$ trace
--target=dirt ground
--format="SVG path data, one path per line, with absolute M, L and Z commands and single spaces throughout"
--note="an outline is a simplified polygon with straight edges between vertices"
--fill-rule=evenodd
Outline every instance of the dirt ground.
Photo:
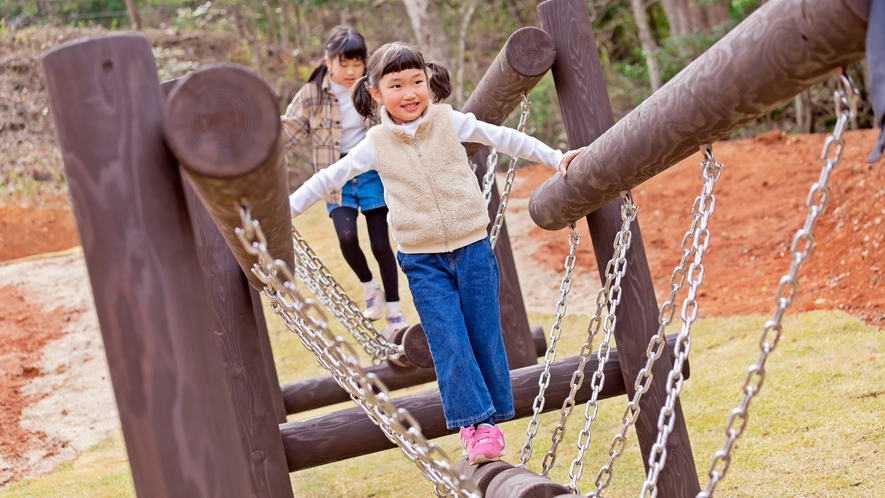
M 81 255 L 71 255 L 0 266 L 0 405 L 0 486 L 51 469 L 52 465 L 88 448 L 115 427 L 116 416 L 95 320 Z M 771 313 L 778 279 L 789 269 L 788 249 L 793 235 L 805 220 L 805 200 L 810 185 L 818 178 L 823 135 L 782 135 L 777 131 L 750 139 L 715 144 L 714 155 L 726 167 L 715 187 L 716 209 L 710 221 L 711 234 L 700 298 L 700 316 L 728 316 Z M 800 292 L 791 310 L 842 309 L 881 329 L 885 321 L 885 290 L 877 285 L 885 265 L 885 174 L 882 162 L 871 166 L 864 161 L 875 140 L 876 130 L 848 132 L 843 160 L 831 179 L 832 198 L 816 229 L 814 253 L 802 269 Z M 690 208 L 701 187 L 697 154 L 634 190 L 644 245 L 660 302 L 667 297 L 669 276 L 679 259 L 681 239 L 690 222 Z M 550 175 L 551 169 L 534 166 L 519 170 L 508 212 L 508 227 L 528 308 L 552 312 L 568 244 L 566 232 L 546 232 L 530 223 L 526 208 L 530 192 Z M 73 214 L 64 198 L 29 206 L 0 205 L 0 262 L 67 249 L 78 244 Z M 569 295 L 579 310 L 589 313 L 598 284 L 589 236 L 584 225 L 575 278 L 578 297 Z M 76 406 L 49 400 L 63 390 L 62 384 L 74 386 L 70 395 L 82 397 L 90 388 L 107 409 L 84 408 L 76 421 Z M 34 418 L 45 411 L 73 426 L 82 426 L 77 437 L 45 431 Z M 46 357 L 66 340 L 82 345 L 79 360 Z M 44 280 L 27 281 L 21 274 L 42 272 Z M 59 289 L 66 289 L 67 298 L 59 299 Z

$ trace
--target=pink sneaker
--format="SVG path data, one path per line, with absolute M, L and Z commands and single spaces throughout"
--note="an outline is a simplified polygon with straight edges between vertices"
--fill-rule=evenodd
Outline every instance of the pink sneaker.
M 470 441 L 468 460 L 471 465 L 476 465 L 499 460 L 504 453 L 505 443 L 504 435 L 498 427 L 485 424 L 480 424 Z
M 460 440 L 462 449 L 465 456 L 469 454 L 469 452 L 473 445 L 473 437 L 476 431 L 475 427 L 471 425 L 466 427 L 461 427 L 460 432 Z

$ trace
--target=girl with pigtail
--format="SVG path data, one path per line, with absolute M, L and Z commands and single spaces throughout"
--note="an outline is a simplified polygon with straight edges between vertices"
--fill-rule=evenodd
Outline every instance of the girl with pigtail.
M 509 371 L 501 329 L 498 266 L 487 235 L 489 218 L 484 199 L 461 142 L 476 142 L 495 147 L 499 152 L 548 165 L 566 175 L 568 164 L 581 150 L 562 153 L 523 133 L 477 120 L 473 114 L 463 114 L 441 103 L 452 91 L 447 70 L 440 65 L 426 64 L 420 51 L 403 43 L 389 43 L 375 51 L 369 61 L 366 75 L 356 82 L 352 96 L 355 109 L 367 120 L 380 111 L 381 124 L 369 130 L 365 139 L 351 149 L 350 154 L 313 176 L 289 198 L 293 218 L 355 176 L 374 170 L 380 176 L 388 209 L 388 221 L 398 249 L 397 260 L 406 277 L 433 357 L 447 428 L 460 428 L 461 444 L 471 465 L 500 459 L 505 446 L 504 435 L 494 423 L 515 416 Z
M 348 154 L 355 145 L 365 138 L 367 130 L 379 122 L 378 118 L 364 118 L 355 110 L 350 95 L 354 83 L 364 75 L 368 50 L 365 40 L 356 30 L 346 27 L 336 27 L 325 44 L 324 59 L 313 71 L 304 87 L 298 92 L 282 117 L 287 149 L 302 143 L 312 134 L 312 140 L 315 172 L 319 172 Z M 396 331 L 409 326 L 399 303 L 397 263 L 390 245 L 387 218 L 387 207 L 384 201 L 383 186 L 376 171 L 366 171 L 327 193 L 325 197 L 328 212 L 333 221 L 343 256 L 363 285 L 366 305 L 364 315 L 371 320 L 377 320 L 386 314 L 387 326 L 385 333 L 390 338 Z M 366 220 L 371 249 L 378 263 L 383 289 L 374 279 L 358 240 L 357 217 L 361 210 Z

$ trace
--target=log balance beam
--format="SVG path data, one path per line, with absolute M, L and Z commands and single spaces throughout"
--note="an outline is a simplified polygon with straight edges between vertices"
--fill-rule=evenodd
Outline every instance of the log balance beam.
M 292 472 L 389 449 L 395 447 L 365 414 L 361 408 L 356 407 L 280 425 L 288 468 Z M 419 423 L 426 438 L 431 439 L 453 434 L 446 427 L 438 390 L 434 389 L 394 399 L 393 403 L 399 408 L 408 410 Z M 533 414 L 533 401 L 538 392 L 538 380 L 545 367 L 539 364 L 511 371 L 516 419 L 528 417 Z M 551 368 L 551 381 L 546 391 L 543 412 L 559 410 L 570 391 L 570 380 L 579 363 L 578 356 L 554 362 Z M 614 347 L 604 367 L 606 379 L 598 399 L 605 399 L 626 394 L 627 390 L 621 374 L 620 358 Z M 593 393 L 589 383 L 584 383 L 577 392 L 576 403 L 586 402 Z M 585 375 L 591 375 L 599 365 L 594 352 L 584 368 Z M 667 336 L 667 356 L 672 362 L 672 353 L 676 335 Z M 683 374 L 688 378 L 690 372 L 686 365 Z
M 557 173 L 531 195 L 529 207 L 531 218 L 543 229 L 556 230 L 591 213 L 626 190 L 630 190 L 697 151 L 699 146 L 716 141 L 810 87 L 828 78 L 836 69 L 850 65 L 863 58 L 870 0 L 774 0 L 767 2 L 595 141 L 571 163 L 566 181 Z

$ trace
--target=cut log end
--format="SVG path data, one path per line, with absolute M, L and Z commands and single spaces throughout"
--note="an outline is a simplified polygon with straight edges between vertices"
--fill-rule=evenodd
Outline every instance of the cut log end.
M 547 72 L 554 62 L 556 55 L 555 45 L 549 34 L 537 27 L 523 27 L 512 34 L 504 48 L 507 60 L 513 70 L 523 76 L 530 77 L 540 76 Z
M 274 153 L 281 127 L 277 101 L 267 85 L 261 78 L 242 67 L 230 64 L 218 64 L 198 71 L 179 82 L 169 95 L 164 122 L 164 134 L 170 148 L 183 165 L 203 175 L 218 178 L 229 178 L 241 176 L 257 169 Z

